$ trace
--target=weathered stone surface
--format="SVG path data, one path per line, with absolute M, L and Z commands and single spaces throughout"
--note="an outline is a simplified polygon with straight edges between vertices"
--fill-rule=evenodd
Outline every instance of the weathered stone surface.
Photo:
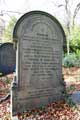
M 12 87 L 15 89 L 12 89 L 12 114 L 14 114 L 17 112 L 25 111 L 29 109 L 31 109 L 45 105 L 49 103 L 63 99 L 63 95 L 62 92 L 64 91 L 64 87 L 62 77 L 62 55 L 63 43 L 65 43 L 65 35 L 61 26 L 57 20 L 52 16 L 44 12 L 38 11 L 34 11 L 26 14 L 20 18 L 15 27 L 13 37 L 15 44 L 17 43 L 17 61 L 16 70 L 17 68 L 16 75 L 16 81 L 17 87 Z
M 0 48 L 0 73 L 2 73 L 2 75 L 8 74 L 14 72 L 15 71 L 16 59 L 16 52 L 13 48 L 13 44 L 11 43 L 5 43 L 1 45 Z

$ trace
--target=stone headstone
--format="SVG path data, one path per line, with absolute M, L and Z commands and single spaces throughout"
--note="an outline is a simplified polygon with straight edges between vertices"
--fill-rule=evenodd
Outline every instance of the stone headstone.
M 62 58 L 63 44 L 65 44 L 66 43 L 65 36 L 64 32 L 60 24 L 54 17 L 47 13 L 39 11 L 32 11 L 22 16 L 18 21 L 14 29 L 13 37 L 13 41 L 14 40 L 17 52 L 17 57 L 16 55 L 17 60 L 16 69 L 16 78 L 13 84 L 12 91 L 12 113 L 13 115 L 18 112 L 25 111 L 29 109 L 31 109 L 43 106 L 53 102 L 58 101 L 64 99 L 63 95 L 64 87 L 62 77 Z
M 0 48 L 0 73 L 3 73 L 0 75 L 4 75 L 9 74 L 15 71 L 16 59 L 16 52 L 13 48 L 13 44 L 11 43 L 5 43 L 1 45 Z
M 72 100 L 75 104 L 79 104 L 80 106 L 80 91 L 76 91 L 70 96 L 70 100 L 71 98 Z

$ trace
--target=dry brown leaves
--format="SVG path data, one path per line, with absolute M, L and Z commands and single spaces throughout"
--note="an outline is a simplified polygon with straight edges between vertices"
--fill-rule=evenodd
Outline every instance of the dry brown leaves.
M 17 116 L 19 120 L 80 120 L 80 111 L 78 111 L 78 110 L 71 107 L 66 103 L 64 101 L 61 101 L 57 102 L 47 105 L 45 108 L 43 107 L 39 109 L 36 109 L 22 113 L 17 113 Z M 1 118 L 0 120 L 11 120 L 10 105 L 10 100 L 8 100 L 0 104 L 0 118 Z M 76 90 L 80 90 L 80 86 L 79 84 L 75 85 L 74 83 Z M 4 92 L 0 92 L 0 97 L 2 97 L 6 94 Z M 5 85 L 1 82 L 1 86 L 4 90 Z M 11 78 L 12 80 L 12 75 Z
M 80 120 L 80 116 L 79 111 L 76 110 L 72 108 L 66 103 L 64 101 L 60 101 L 60 102 L 53 103 L 48 105 L 44 108 L 40 109 L 35 109 L 31 111 L 26 112 L 22 114 L 18 113 L 18 119 L 21 120 Z

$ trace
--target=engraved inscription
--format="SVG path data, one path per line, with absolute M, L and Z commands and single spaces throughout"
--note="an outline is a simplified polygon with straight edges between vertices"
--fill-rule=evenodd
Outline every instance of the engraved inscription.
M 23 47 L 22 58 L 22 75 L 24 76 L 25 73 L 25 81 L 24 79 L 25 82 L 24 87 L 30 86 L 33 85 L 31 86 L 35 88 L 39 88 L 55 86 L 56 85 L 58 81 L 57 81 L 59 78 L 58 69 L 59 71 L 60 58 L 59 60 L 60 54 L 59 49 L 57 47 L 57 45 L 59 41 L 57 40 L 52 39 L 48 38 L 48 35 L 44 34 L 45 35 L 41 34 L 38 33 L 38 37 L 28 36 L 23 36 L 23 40 L 22 43 Z M 47 35 L 47 39 L 42 37 Z M 28 78 L 27 79 L 28 75 L 26 73 L 28 73 L 30 77 Z M 50 79 L 50 86 L 49 86 L 48 82 L 49 82 Z M 37 87 L 36 85 L 35 83 L 37 83 Z M 56 48 L 57 48 L 57 49 L 53 49 Z M 41 37 L 39 36 L 43 36 Z M 54 82 L 55 80 L 55 84 Z

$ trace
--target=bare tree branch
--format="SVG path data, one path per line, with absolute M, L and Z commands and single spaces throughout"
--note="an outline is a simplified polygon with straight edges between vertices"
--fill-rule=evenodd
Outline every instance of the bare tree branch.
M 74 18 L 75 18 L 80 9 L 80 3 L 78 3 L 74 12 Z
M 62 4 L 60 5 L 57 6 L 60 7 L 65 6 Z
M 73 23 L 72 24 L 74 29 L 74 22 L 77 15 L 80 9 L 80 3 L 78 3 L 75 9 L 73 17 L 73 22 L 72 20 Z

